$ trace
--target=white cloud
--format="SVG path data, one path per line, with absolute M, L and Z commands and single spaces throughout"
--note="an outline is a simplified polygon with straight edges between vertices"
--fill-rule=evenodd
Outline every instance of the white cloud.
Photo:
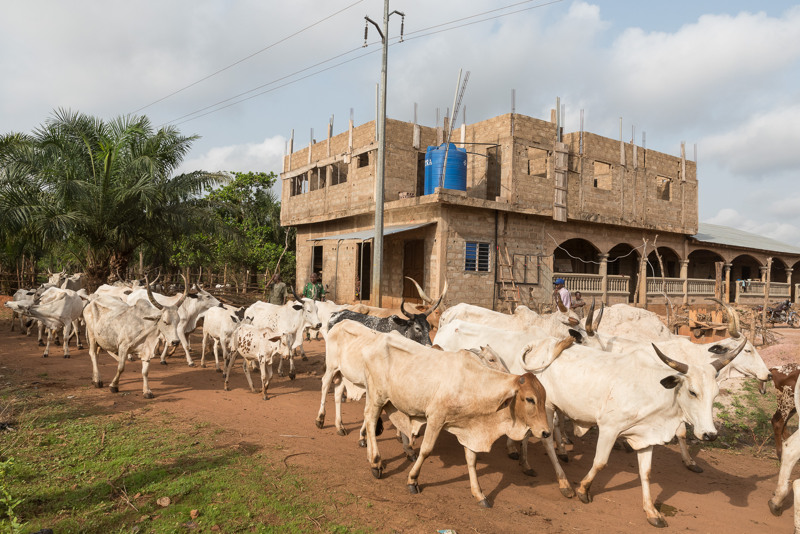
M 726 208 L 721 210 L 714 216 L 703 222 L 732 227 L 741 230 L 773 239 L 794 246 L 800 246 L 800 227 L 794 224 L 777 221 L 759 221 L 749 217 L 744 216 L 734 209 Z
M 182 164 L 179 172 L 188 172 L 198 170 L 213 172 L 219 171 L 232 172 L 274 172 L 278 176 L 282 171 L 286 140 L 281 136 L 273 136 L 260 143 L 248 143 L 210 148 L 204 153 L 186 160 Z

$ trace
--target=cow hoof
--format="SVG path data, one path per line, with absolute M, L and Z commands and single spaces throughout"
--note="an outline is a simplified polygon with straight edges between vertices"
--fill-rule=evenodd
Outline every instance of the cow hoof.
M 687 465 L 686 468 L 691 471 L 697 473 L 703 473 L 703 469 L 697 465 L 695 464 L 691 464 L 693 465 Z
M 348 433 L 346 429 L 342 428 L 341 428 L 337 430 L 337 434 L 340 436 L 346 436 Z M 361 446 L 361 441 L 359 441 L 359 445 Z M 363 446 L 367 446 L 366 445 L 365 441 Z M 320 428 L 322 428 L 321 425 Z
M 48 358 L 48 354 L 44 353 L 42 357 L 44 358 Z
M 99 382 L 93 382 L 93 385 L 97 388 L 103 388 L 103 382 L 101 381 L 97 381 Z
M 523 469 L 522 471 L 526 476 L 535 477 L 537 476 L 537 474 L 535 470 L 531 468 L 527 468 L 529 469 Z
M 222 373 L 222 370 L 218 368 L 214 370 L 217 371 L 215 372 Z
M 308 361 L 307 355 L 306 357 L 305 355 L 301 357 L 301 360 L 304 361 Z
M 478 503 L 481 507 L 489 509 L 492 508 L 492 505 L 489 500 L 485 498 Z
M 420 490 L 419 486 L 417 482 L 415 482 L 411 484 L 407 484 L 407 488 L 408 488 L 410 494 L 419 494 Z
M 163 360 L 160 361 L 161 365 L 168 365 L 167 361 Z
M 83 350 L 85 348 L 81 345 L 80 345 L 76 348 L 79 350 Z
M 512 452 L 508 453 L 508 455 L 509 458 L 516 461 L 519 460 L 520 456 L 518 452 Z
M 664 528 L 668 526 L 667 522 L 661 517 L 656 517 L 652 518 L 648 517 L 647 519 L 650 524 L 651 525 L 658 528 Z
M 582 492 L 577 492 L 577 494 L 582 503 L 587 504 L 591 502 L 592 502 L 592 498 L 589 492 L 584 493 Z
M 318 418 L 316 419 L 315 420 L 315 424 L 318 429 L 322 429 L 324 425 L 324 418 Z
M 374 466 L 371 470 L 373 477 L 377 479 L 380 479 L 382 475 L 382 468 L 374 468 Z
M 110 392 L 113 393 L 118 393 L 118 387 L 116 386 L 110 386 L 109 389 Z
M 144 393 L 143 396 L 146 399 L 153 399 L 154 397 L 153 393 L 151 392 L 146 392 L 148 393 Z
M 569 458 L 567 454 L 557 454 L 557 458 L 561 461 L 565 463 L 567 463 L 569 462 Z
M 378 436 L 382 435 L 384 429 L 384 425 L 382 419 L 380 418 L 377 420 L 375 432 L 376 436 Z
M 269 399 L 267 395 L 266 395 L 265 395 L 262 397 L 264 401 L 270 400 Z
M 45 346 L 45 343 L 41 341 L 39 341 L 38 344 L 40 346 Z
M 296 376 L 296 374 L 294 373 L 290 373 L 289 375 L 289 379 L 291 380 L 295 380 Z
M 358 441 L 358 446 L 362 448 L 366 448 L 367 444 L 365 438 L 364 440 L 363 438 Z
M 781 506 L 778 506 L 774 504 L 772 500 L 771 499 L 768 503 L 770 510 L 770 511 L 773 515 L 777 517 L 781 516 L 783 511 Z
M 417 461 L 418 457 L 416 453 L 406 454 L 407 459 L 411 462 L 414 463 Z
M 192 361 L 187 363 L 189 367 L 194 367 L 196 366 L 194 362 Z
M 64 355 L 63 358 L 65 359 L 69 359 L 70 357 L 70 355 L 66 354 L 68 355 Z
M 575 496 L 575 492 L 573 488 L 571 487 L 567 487 L 565 488 L 560 488 L 560 491 L 563 496 L 570 499 Z
M 285 375 L 283 371 L 280 371 L 277 373 L 279 377 L 284 377 Z

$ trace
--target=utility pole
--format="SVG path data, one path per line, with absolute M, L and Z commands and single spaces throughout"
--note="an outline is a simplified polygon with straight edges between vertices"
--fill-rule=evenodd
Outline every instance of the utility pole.
M 365 27 L 365 47 L 366 43 L 369 22 L 375 27 L 382 39 L 382 59 L 378 122 L 378 158 L 376 168 L 375 197 L 375 234 L 373 242 L 372 289 L 375 305 L 379 307 L 382 305 L 382 290 L 381 285 L 383 261 L 383 233 L 385 162 L 385 149 L 386 143 L 385 136 L 386 114 L 387 74 L 388 42 L 388 26 L 390 15 L 399 14 L 404 22 L 404 13 L 397 11 L 389 12 L 389 0 L 384 0 L 383 29 L 366 15 L 365 19 L 368 23 Z M 401 42 L 403 31 L 403 25 L 401 21 Z

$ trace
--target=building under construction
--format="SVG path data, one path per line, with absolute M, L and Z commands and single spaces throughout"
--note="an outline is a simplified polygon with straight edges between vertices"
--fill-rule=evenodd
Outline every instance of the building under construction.
M 523 303 L 535 309 L 551 302 L 554 276 L 563 277 L 569 289 L 611 304 L 620 302 L 693 304 L 719 293 L 727 301 L 761 303 L 768 280 L 771 301 L 797 296 L 800 249 L 730 228 L 698 223 L 698 182 L 695 163 L 684 155 L 674 156 L 586 132 L 563 133 L 554 111 L 549 121 L 511 113 L 453 130 L 447 156 L 440 156 L 448 129 L 386 119 L 382 306 L 398 307 L 402 298 L 417 298 L 416 288 L 404 277 L 414 278 L 434 298 L 448 281 L 447 303 L 465 302 L 499 310 Z M 329 298 L 337 302 L 371 301 L 376 171 L 378 144 L 375 121 L 355 127 L 351 122 L 347 131 L 287 153 L 284 159 L 281 224 L 297 228 L 297 282 L 301 287 L 314 271 L 321 273 Z M 439 154 L 445 180 L 431 162 Z

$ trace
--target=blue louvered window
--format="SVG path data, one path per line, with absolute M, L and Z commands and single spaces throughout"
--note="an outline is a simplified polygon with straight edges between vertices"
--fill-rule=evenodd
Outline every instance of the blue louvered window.
M 489 272 L 490 258 L 490 244 L 481 242 L 471 242 L 466 242 L 465 255 L 465 271 L 480 272 Z

